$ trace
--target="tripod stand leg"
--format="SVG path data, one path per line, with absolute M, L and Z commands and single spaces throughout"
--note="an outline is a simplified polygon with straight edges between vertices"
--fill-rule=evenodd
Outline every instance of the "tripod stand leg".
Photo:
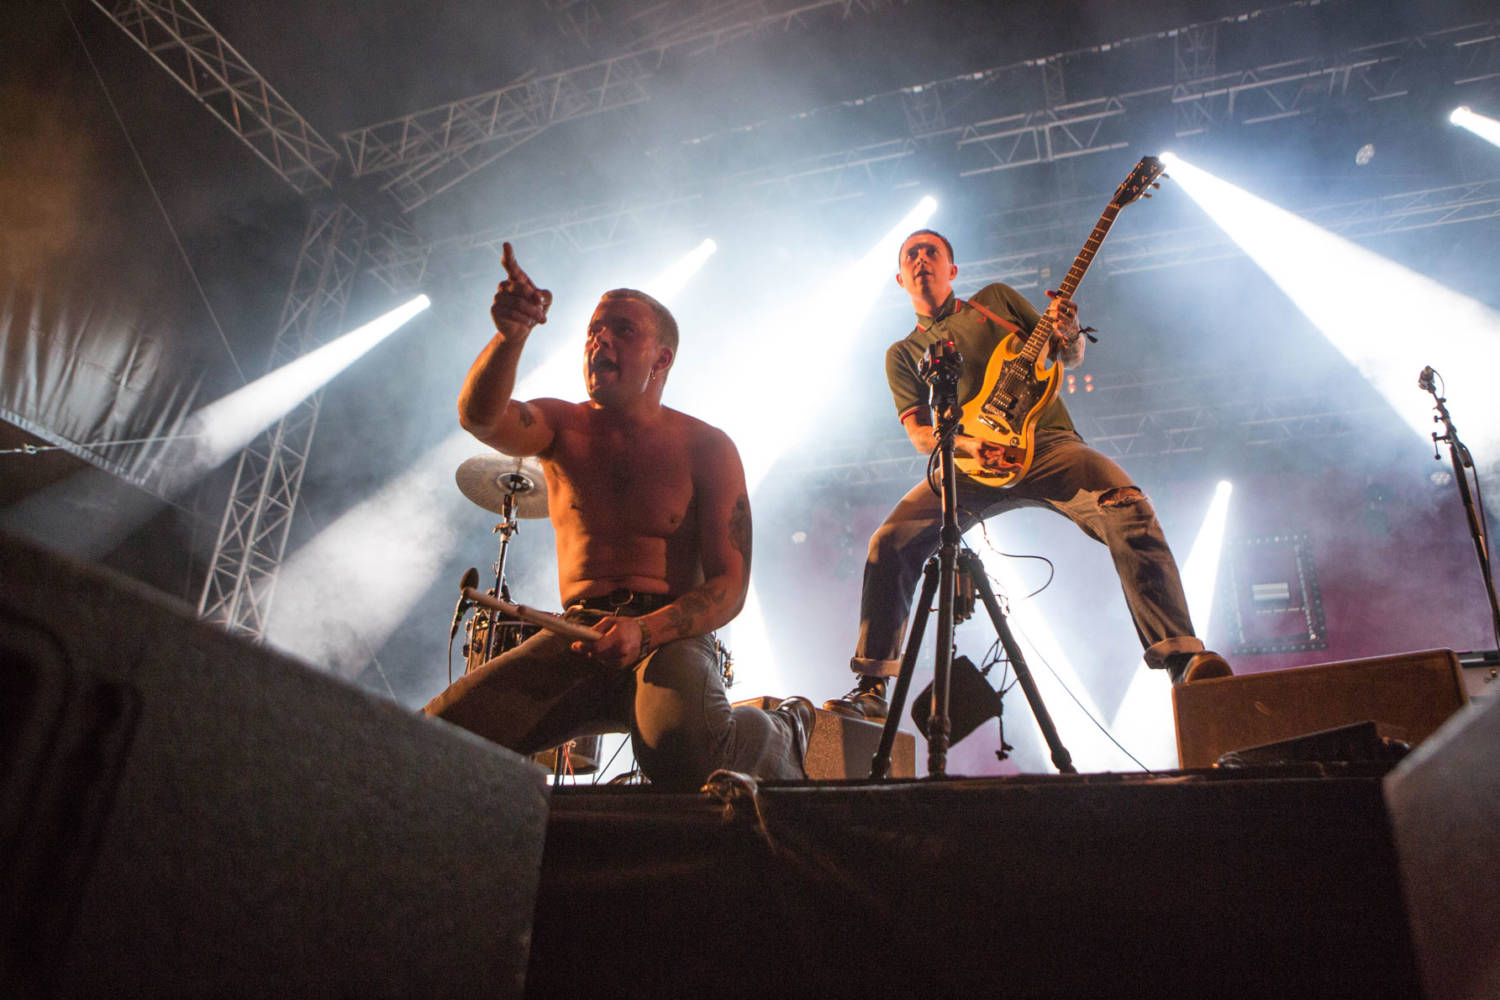
M 1077 773 L 1069 752 L 1062 743 L 1030 671 L 990 585 L 982 563 L 972 551 L 964 550 L 958 558 L 973 580 L 980 597 L 993 623 L 998 636 L 1051 752 L 1051 758 L 1060 773 L 1068 774 Z
M 924 568 L 923 582 L 918 602 L 914 607 L 911 626 L 900 669 L 888 703 L 888 712 L 880 743 L 871 763 L 871 779 L 883 780 L 888 774 L 893 746 L 921 642 L 924 636 L 930 606 L 938 585 L 939 564 L 937 558 L 928 560 Z

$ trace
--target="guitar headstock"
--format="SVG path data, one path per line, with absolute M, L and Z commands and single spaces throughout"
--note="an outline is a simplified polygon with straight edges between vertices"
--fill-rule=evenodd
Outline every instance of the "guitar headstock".
M 1158 178 L 1164 173 L 1164 166 L 1158 158 L 1151 156 L 1144 156 L 1137 164 L 1130 174 L 1118 187 L 1113 202 L 1118 207 L 1122 207 L 1142 197 L 1151 198 L 1150 190 L 1159 188 Z

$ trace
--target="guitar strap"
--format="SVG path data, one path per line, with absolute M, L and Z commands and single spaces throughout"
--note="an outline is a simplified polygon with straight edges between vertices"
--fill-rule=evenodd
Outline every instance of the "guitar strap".
M 993 323 L 1012 334 L 1025 336 L 1024 331 L 1016 324 L 1003 319 L 977 302 L 970 300 L 961 300 L 956 300 L 956 306 L 960 308 L 967 304 L 978 311 Z

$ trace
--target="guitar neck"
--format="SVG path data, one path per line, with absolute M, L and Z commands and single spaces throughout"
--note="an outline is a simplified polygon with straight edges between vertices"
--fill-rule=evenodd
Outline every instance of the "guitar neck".
M 1122 207 L 1112 200 L 1106 207 L 1085 243 L 1058 288 L 1060 297 L 1071 298 L 1085 275 L 1106 235 Z M 1021 353 L 1030 363 L 1035 363 L 1050 340 L 1053 326 L 1051 317 L 1044 313 L 1026 342 Z

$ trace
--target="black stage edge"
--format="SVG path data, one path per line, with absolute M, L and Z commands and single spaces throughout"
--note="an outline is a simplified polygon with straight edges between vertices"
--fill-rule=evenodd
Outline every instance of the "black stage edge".
M 527 996 L 900 997 L 1421 997 L 1421 989 L 1397 873 L 1397 860 L 1381 789 L 1382 765 L 1299 765 L 1239 772 L 1178 772 L 1155 776 L 1110 775 L 762 786 L 757 800 L 724 807 L 702 796 L 663 794 L 643 788 L 561 789 L 553 795 L 527 982 Z

